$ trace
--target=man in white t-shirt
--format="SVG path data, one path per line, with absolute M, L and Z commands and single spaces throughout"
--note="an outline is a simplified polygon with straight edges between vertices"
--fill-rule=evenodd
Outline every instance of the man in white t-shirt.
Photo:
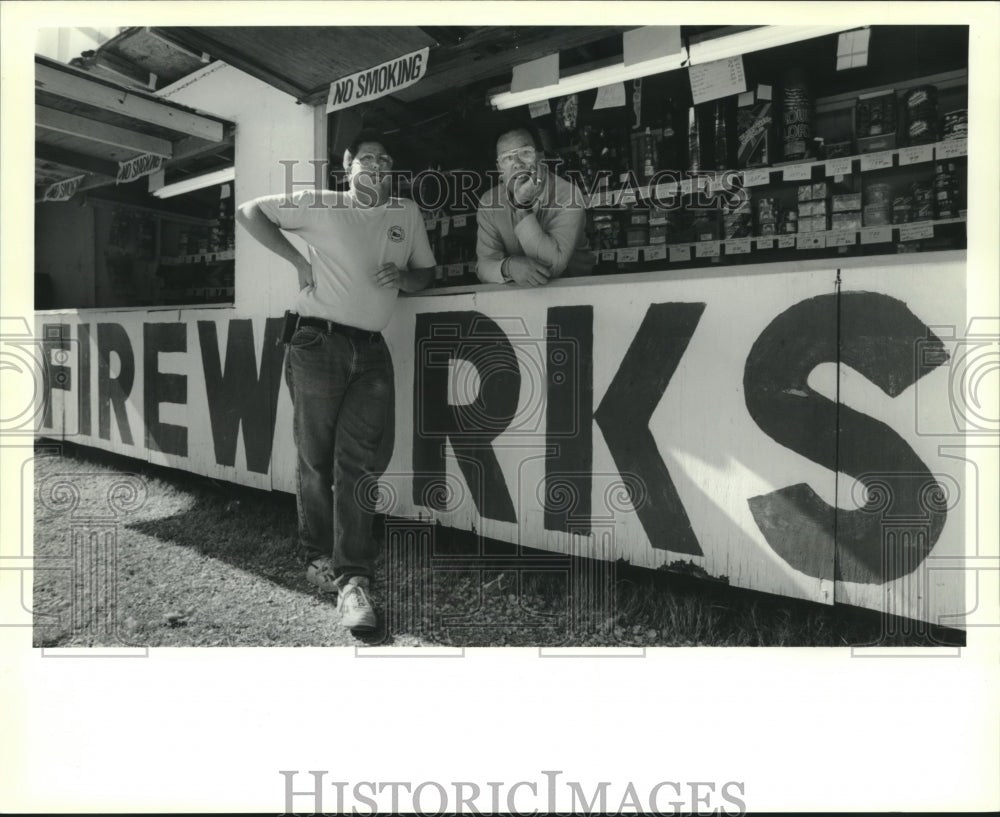
M 344 167 L 350 183 L 348 192 L 305 190 L 292 195 L 263 196 L 240 206 L 236 218 L 257 241 L 296 267 L 300 291 L 295 302 L 296 328 L 289 342 L 285 373 L 294 408 L 293 430 L 297 453 L 297 498 L 299 546 L 307 564 L 306 579 L 324 591 L 337 592 L 343 625 L 355 630 L 374 629 L 376 617 L 367 591 L 378 549 L 372 530 L 372 511 L 363 498 L 388 463 L 394 412 L 394 382 L 391 358 L 381 333 L 390 320 L 399 290 L 410 292 L 422 289 L 432 280 L 435 262 L 419 210 L 413 201 L 390 198 L 392 159 L 378 133 L 362 130 L 344 153 Z M 298 235 L 309 247 L 308 260 L 290 243 L 282 231 Z

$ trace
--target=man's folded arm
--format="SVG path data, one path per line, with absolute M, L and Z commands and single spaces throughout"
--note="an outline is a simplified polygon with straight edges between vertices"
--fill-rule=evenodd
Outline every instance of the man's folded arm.
M 550 267 L 552 276 L 557 278 L 566 269 L 585 230 L 585 211 L 581 208 L 564 206 L 555 211 L 553 218 L 547 228 L 543 228 L 534 214 L 527 215 L 515 227 L 515 232 L 521 245 L 528 256 L 544 263 Z

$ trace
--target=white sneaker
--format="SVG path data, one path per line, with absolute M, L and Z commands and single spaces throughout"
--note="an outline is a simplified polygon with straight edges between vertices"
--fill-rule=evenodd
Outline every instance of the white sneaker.
M 344 627 L 354 630 L 371 630 L 376 628 L 376 616 L 368 592 L 369 581 L 367 577 L 359 576 L 352 576 L 340 590 L 337 608 L 341 615 L 341 622 Z

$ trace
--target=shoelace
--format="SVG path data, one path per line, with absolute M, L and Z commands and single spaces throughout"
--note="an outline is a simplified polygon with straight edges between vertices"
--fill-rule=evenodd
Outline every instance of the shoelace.
M 344 595 L 346 604 L 349 597 L 351 604 L 358 607 L 371 607 L 364 588 L 359 585 L 351 585 Z

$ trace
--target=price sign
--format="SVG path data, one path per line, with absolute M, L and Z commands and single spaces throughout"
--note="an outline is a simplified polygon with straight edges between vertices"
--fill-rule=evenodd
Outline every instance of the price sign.
M 633 263 L 638 261 L 638 248 L 623 248 L 618 251 L 618 261 L 625 263 Z
M 760 169 L 748 169 L 743 172 L 744 187 L 759 186 L 768 184 L 770 180 L 770 170 L 766 168 Z
M 852 246 L 856 244 L 857 240 L 857 235 L 855 231 L 835 231 L 827 234 L 826 246 L 831 247 Z
M 441 221 L 441 229 L 440 233 L 442 237 L 447 236 L 450 231 L 450 218 L 442 218 Z
M 936 152 L 937 159 L 949 159 L 967 155 L 967 139 L 956 139 L 942 142 L 937 145 Z
M 741 239 L 737 239 L 727 240 L 725 243 L 725 251 L 726 255 L 746 254 L 750 252 L 751 248 L 751 241 L 748 237 Z
M 791 248 L 796 246 L 796 239 L 795 235 L 783 235 L 778 237 L 778 248 Z
M 447 274 L 449 278 L 461 277 L 464 271 L 463 264 L 452 264 L 447 266 Z
M 757 250 L 768 250 L 774 248 L 774 238 L 756 238 L 755 241 L 755 246 Z
M 917 222 L 915 223 L 901 225 L 899 228 L 900 234 L 900 241 L 906 241 L 917 240 L 927 238 L 932 238 L 934 234 L 934 228 L 932 223 L 926 222 Z
M 691 261 L 691 249 L 689 245 L 669 246 L 669 258 L 670 262 L 676 262 Z
M 933 160 L 933 146 L 929 144 L 900 149 L 898 153 L 900 166 L 929 162 Z
M 467 223 L 467 216 L 463 215 L 453 217 L 453 224 L 455 228 L 465 227 Z
M 833 176 L 850 175 L 852 168 L 852 159 L 848 156 L 830 160 L 825 162 L 825 176 Z
M 811 233 L 797 236 L 797 250 L 809 250 L 822 249 L 826 247 L 826 233 Z
M 644 260 L 648 262 L 658 260 L 665 260 L 667 255 L 666 248 L 661 246 L 659 247 L 649 247 L 644 250 Z
M 807 181 L 811 179 L 811 172 L 812 166 L 808 164 L 798 164 L 785 167 L 782 174 L 783 181 Z
M 892 241 L 892 228 L 889 226 L 877 226 L 875 227 L 869 227 L 861 229 L 861 243 L 864 244 L 884 243 Z
M 426 219 L 424 222 L 426 230 L 430 231 L 436 229 L 438 223 L 436 219 Z
M 695 254 L 697 258 L 702 258 L 719 257 L 721 250 L 721 242 L 717 241 L 705 241 L 699 242 L 695 245 L 696 250 Z
M 616 261 L 616 254 L 615 250 L 604 250 L 600 252 L 600 261 Z
M 892 168 L 893 164 L 893 151 L 882 151 L 874 153 L 861 155 L 861 172 Z

